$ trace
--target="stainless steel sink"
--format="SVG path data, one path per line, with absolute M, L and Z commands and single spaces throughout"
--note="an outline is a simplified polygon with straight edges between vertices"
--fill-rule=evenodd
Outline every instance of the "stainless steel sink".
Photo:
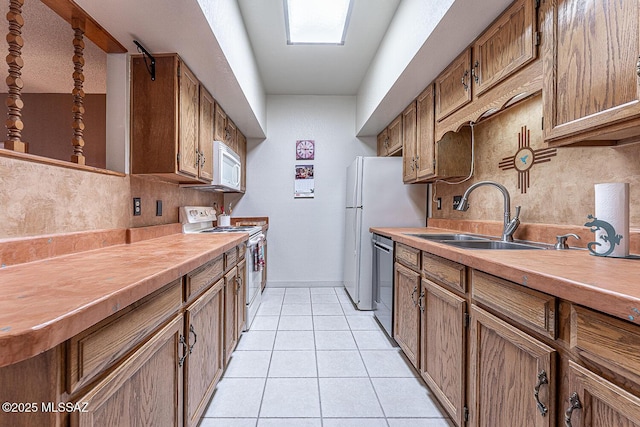
M 427 240 L 440 241 L 475 241 L 486 240 L 486 238 L 481 237 L 472 235 L 464 234 L 406 234 L 408 235 L 416 237 Z
M 467 241 L 441 241 L 441 243 L 461 248 L 470 249 L 482 249 L 505 250 L 518 250 L 541 249 L 545 249 L 542 247 L 520 243 L 500 241 L 483 240 Z

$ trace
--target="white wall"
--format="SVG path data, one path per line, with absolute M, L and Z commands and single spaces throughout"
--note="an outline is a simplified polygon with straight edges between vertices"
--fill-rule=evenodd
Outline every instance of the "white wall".
M 234 202 L 233 216 L 269 216 L 268 247 L 268 286 L 342 286 L 346 168 L 357 155 L 375 155 L 375 138 L 358 139 L 355 135 L 355 97 L 333 96 L 267 96 L 267 139 L 261 142 L 249 139 L 248 144 L 247 175 L 247 193 L 243 196 L 229 195 L 225 196 L 225 203 Z M 315 164 L 315 199 L 293 199 L 294 165 L 305 163 Z M 295 142 L 299 139 L 313 139 L 316 143 L 316 155 L 313 161 L 295 161 Z

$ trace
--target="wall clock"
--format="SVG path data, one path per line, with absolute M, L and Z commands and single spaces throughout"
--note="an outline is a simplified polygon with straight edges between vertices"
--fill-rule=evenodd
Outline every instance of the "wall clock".
M 312 140 L 297 140 L 296 143 L 296 160 L 313 160 L 315 153 L 315 142 Z

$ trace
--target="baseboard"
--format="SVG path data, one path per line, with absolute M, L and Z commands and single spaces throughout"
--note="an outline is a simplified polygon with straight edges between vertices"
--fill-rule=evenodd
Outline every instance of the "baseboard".
M 266 286 L 268 288 L 296 288 L 294 287 L 303 288 L 326 287 L 344 287 L 343 282 L 341 281 L 305 281 L 307 282 L 299 281 L 267 281 Z

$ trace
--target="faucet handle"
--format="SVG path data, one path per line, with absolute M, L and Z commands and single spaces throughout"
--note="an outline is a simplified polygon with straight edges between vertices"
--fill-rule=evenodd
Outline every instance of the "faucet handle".
M 520 213 L 521 209 L 521 206 L 516 206 L 515 209 L 516 212 L 515 213 L 514 219 L 517 218 L 519 218 Z
M 556 236 L 557 241 L 554 247 L 558 250 L 567 249 L 569 249 L 569 244 L 568 246 L 567 241 L 568 237 L 573 237 L 579 240 L 580 238 L 579 236 L 573 233 L 568 233 L 568 234 Z

